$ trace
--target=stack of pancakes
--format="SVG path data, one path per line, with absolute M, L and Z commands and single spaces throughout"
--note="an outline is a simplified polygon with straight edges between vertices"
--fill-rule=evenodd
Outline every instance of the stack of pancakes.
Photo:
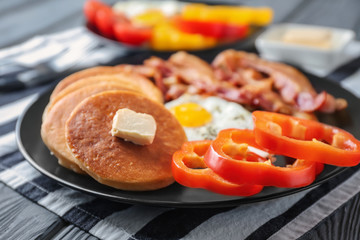
M 62 80 L 56 87 L 50 96 L 50 100 L 44 112 L 41 133 L 42 139 L 52 153 L 57 157 L 59 164 L 78 173 L 89 175 L 100 183 L 120 189 L 137 191 L 158 189 L 167 186 L 173 182 L 171 167 L 172 154 L 186 141 L 186 136 L 181 126 L 175 118 L 163 105 L 162 93 L 150 80 L 138 74 L 126 71 L 121 67 L 95 67 L 75 73 Z M 111 135 L 112 120 L 117 110 L 127 108 L 137 112 L 146 113 L 153 116 L 157 124 L 155 139 L 151 145 L 141 146 Z

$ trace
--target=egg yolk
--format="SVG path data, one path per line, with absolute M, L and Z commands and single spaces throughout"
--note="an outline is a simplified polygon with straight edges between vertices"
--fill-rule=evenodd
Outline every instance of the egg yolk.
M 185 103 L 171 108 L 170 110 L 175 116 L 182 126 L 187 127 L 197 127 L 202 126 L 206 124 L 211 121 L 212 117 L 211 113 L 208 112 L 208 111 L 198 104 L 190 102 L 191 103 Z

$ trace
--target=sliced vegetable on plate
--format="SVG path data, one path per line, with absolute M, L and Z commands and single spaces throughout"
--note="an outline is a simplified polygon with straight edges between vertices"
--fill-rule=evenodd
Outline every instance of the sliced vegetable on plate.
M 308 186 L 313 183 L 316 178 L 324 169 L 324 164 L 339 166 L 356 166 L 360 161 L 360 141 L 344 130 L 312 120 L 306 120 L 282 114 L 263 111 L 254 111 L 252 115 L 254 120 L 254 129 L 223 129 L 213 141 L 195 141 L 185 143 L 182 148 L 173 155 L 173 174 L 177 182 L 189 187 L 204 188 L 214 192 L 230 195 L 238 195 L 237 191 L 232 191 L 235 186 L 270 186 L 284 188 L 296 188 Z M 282 166 L 275 165 L 278 154 L 290 158 L 294 158 L 293 163 Z M 262 190 L 258 189 L 253 191 L 251 195 L 256 194 Z
M 105 5 L 99 1 L 95 0 L 87 0 L 84 5 L 83 12 L 84 10 L 84 14 L 88 22 L 92 24 L 96 24 L 95 23 L 96 12 Z
M 183 145 L 181 150 L 174 152 L 172 166 L 173 176 L 177 182 L 188 187 L 197 188 L 204 188 L 219 194 L 241 196 L 250 196 L 259 193 L 264 187 L 260 185 L 242 184 L 234 184 L 222 178 L 209 168 L 207 166 L 204 161 L 204 156 L 213 141 L 207 140 L 199 141 L 188 142 Z
M 248 33 L 249 29 L 248 25 L 244 24 L 240 25 L 230 24 L 214 21 L 187 20 L 177 16 L 174 20 L 175 26 L 180 30 L 187 33 L 200 34 L 202 35 L 219 39 L 241 39 L 246 37 Z
M 264 26 L 271 22 L 273 13 L 270 8 L 261 8 L 237 6 L 228 6 L 222 5 L 210 6 L 203 4 L 179 2 L 175 1 L 148 2 L 146 1 L 128 1 L 116 3 L 113 7 L 97 0 L 87 0 L 84 6 L 84 14 L 91 27 L 95 28 L 95 32 L 106 38 L 130 45 L 137 46 L 145 46 L 152 49 L 162 51 L 189 50 L 195 50 L 212 48 L 222 44 L 232 42 L 246 38 L 250 34 L 252 26 Z M 195 15 L 194 10 L 200 10 Z
M 228 129 L 220 132 L 208 151 L 205 156 L 205 162 L 209 167 L 221 176 L 230 181 L 235 183 L 260 184 L 258 185 L 284 187 L 288 188 L 305 186 L 310 184 L 315 180 L 316 168 L 316 163 L 298 159 L 293 164 L 286 167 L 282 167 L 274 166 L 271 160 L 273 156 L 266 153 L 266 149 L 256 143 L 255 137 L 252 130 Z
M 141 45 L 150 40 L 152 35 L 152 31 L 150 28 L 144 27 L 137 27 L 130 23 L 125 23 L 119 22 L 115 24 L 113 28 L 114 30 L 114 34 L 116 38 L 116 39 L 124 43 L 132 45 L 137 45 L 135 46 Z
M 185 5 L 181 12 L 182 17 L 187 20 L 213 21 L 220 22 L 238 25 L 238 24 L 242 25 L 246 24 L 251 25 L 265 26 L 271 23 L 273 16 L 273 12 L 271 8 L 265 7 L 258 7 L 238 6 L 216 5 L 209 5 L 197 3 Z
M 282 154 L 296 158 L 306 159 L 307 161 L 317 162 L 339 166 L 344 166 L 348 167 L 357 165 L 360 161 L 360 142 L 351 134 L 339 128 L 335 127 L 315 121 L 298 118 L 275 113 L 259 111 L 255 111 L 253 114 L 255 126 L 254 130 L 257 143 L 266 148 L 276 153 Z
M 163 51 L 170 50 L 176 50 L 181 49 L 194 50 L 213 47 L 217 44 L 217 40 L 214 38 L 208 37 L 198 34 L 194 34 L 183 32 L 178 29 L 170 23 L 163 23 L 155 26 L 153 30 L 153 36 L 151 40 L 151 48 L 155 50 Z

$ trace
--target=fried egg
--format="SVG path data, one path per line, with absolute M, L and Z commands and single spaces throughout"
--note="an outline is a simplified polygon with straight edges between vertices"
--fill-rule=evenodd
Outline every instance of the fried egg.
M 240 105 L 236 103 L 230 102 L 218 97 L 204 97 L 197 95 L 184 95 L 179 98 L 164 104 L 175 116 L 183 127 L 189 141 L 202 140 L 210 140 L 215 139 L 220 130 L 229 128 L 252 129 L 253 125 L 252 117 L 250 112 Z

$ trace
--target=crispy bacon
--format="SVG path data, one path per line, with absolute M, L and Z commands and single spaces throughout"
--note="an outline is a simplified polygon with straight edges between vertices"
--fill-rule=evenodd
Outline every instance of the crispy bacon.
M 211 67 L 208 63 L 196 56 L 187 53 L 183 51 L 180 51 L 170 56 L 169 60 L 168 61 L 178 67 L 182 69 L 196 69 L 196 71 L 202 73 L 204 77 L 213 77 L 214 75 L 213 69 Z M 212 79 L 208 81 L 217 81 L 213 79 Z
M 163 83 L 163 77 L 164 73 L 161 72 L 161 69 L 158 69 L 157 66 L 161 66 L 160 67 L 164 65 L 165 61 L 159 58 L 153 57 L 152 56 L 149 60 L 153 63 L 155 64 L 151 65 L 145 65 L 147 64 L 141 65 L 137 65 L 123 64 L 115 66 L 118 68 L 122 68 L 125 72 L 132 72 L 140 74 L 150 79 L 154 80 L 155 83 L 162 93 L 165 95 L 168 89 L 166 87 Z
M 280 112 L 286 114 L 292 114 L 292 108 L 282 100 L 280 95 L 272 91 L 271 90 L 271 81 L 260 81 L 256 83 L 252 84 L 245 85 L 239 88 L 218 88 L 217 95 L 225 99 L 236 102 L 242 104 L 246 104 L 251 106 L 260 107 L 265 110 L 269 111 Z
M 166 61 L 160 58 L 154 56 L 144 61 L 144 65 L 147 67 L 151 68 L 155 71 L 153 76 L 155 83 L 163 93 L 165 97 L 167 92 L 169 88 L 169 87 L 165 85 L 164 80 L 164 78 L 172 76 L 174 76 L 174 74 L 169 63 Z
M 185 93 L 211 95 L 215 95 L 231 101 L 270 111 L 306 116 L 308 118 L 313 118 L 312 112 L 318 110 L 330 113 L 344 108 L 348 105 L 344 99 L 336 99 L 331 95 L 325 92 L 317 93 L 307 78 L 301 73 L 292 67 L 284 64 L 271 62 L 261 59 L 254 54 L 232 50 L 227 50 L 217 55 L 211 65 L 196 56 L 183 52 L 178 52 L 170 56 L 167 61 L 157 57 L 152 57 L 144 61 L 144 65 L 121 65 L 125 70 L 139 73 L 153 80 L 163 93 L 167 101 L 177 98 Z
M 333 96 L 325 92 L 318 94 L 312 86 L 310 82 L 301 72 L 290 66 L 285 64 L 267 61 L 260 58 L 253 54 L 240 51 L 230 50 L 226 50 L 218 55 L 214 60 L 212 64 L 215 69 L 220 69 L 228 74 L 232 72 L 236 74 L 237 69 L 251 68 L 268 75 L 274 80 L 274 86 L 281 96 L 284 101 L 290 104 L 294 104 L 301 111 L 311 112 L 317 110 L 328 112 L 332 112 L 346 107 L 345 100 L 341 99 L 336 100 Z
M 177 98 L 184 93 L 201 93 L 209 95 L 216 95 L 228 100 L 243 104 L 259 107 L 266 110 L 287 113 L 291 113 L 291 108 L 283 101 L 279 95 L 272 90 L 273 81 L 270 77 L 264 79 L 264 75 L 250 68 L 244 69 L 237 69 L 237 72 L 234 74 L 230 72 L 215 71 L 209 64 L 197 57 L 183 52 L 178 52 L 170 57 L 168 61 L 153 57 L 145 61 L 145 65 L 154 67 L 159 70 L 161 77 L 157 77 L 156 83 L 162 89 L 166 88 L 165 95 L 165 99 L 169 100 Z
M 209 91 L 214 91 L 213 87 L 217 86 L 219 83 L 214 74 L 214 72 L 209 64 L 198 57 L 194 56 L 182 51 L 181 51 L 174 54 L 169 58 L 168 62 L 173 65 L 173 70 L 182 78 L 185 83 L 198 87 L 200 89 L 206 89 Z
M 153 67 L 159 71 L 155 76 L 155 81 L 157 85 L 161 90 L 165 91 L 165 95 L 172 99 L 176 97 L 171 98 L 171 93 L 166 92 L 170 89 L 170 84 L 166 84 L 166 79 L 170 77 L 176 77 L 179 81 L 175 84 L 183 84 L 190 85 L 196 88 L 200 92 L 214 92 L 219 81 L 215 77 L 214 73 L 210 65 L 204 61 L 197 57 L 183 52 L 177 52 L 170 57 L 168 61 L 166 61 L 156 57 L 152 57 L 144 61 L 145 66 Z M 172 90 L 171 92 L 176 92 Z
M 174 84 L 172 85 L 171 85 L 166 93 L 165 98 L 166 102 L 167 101 L 178 98 L 179 97 L 188 91 L 189 85 L 181 84 Z
M 256 70 L 267 74 L 273 77 L 274 81 L 274 85 L 279 91 L 281 95 L 285 101 L 290 103 L 294 103 L 296 97 L 299 92 L 305 91 L 315 95 L 316 93 L 311 84 L 305 76 L 295 69 L 287 65 L 281 63 L 277 63 L 264 60 L 258 57 L 254 54 L 241 51 L 230 50 L 226 50 L 219 54 L 214 60 L 212 64 L 216 68 L 220 67 L 222 69 L 226 68 L 226 64 L 229 70 L 234 72 L 238 69 L 251 68 Z

